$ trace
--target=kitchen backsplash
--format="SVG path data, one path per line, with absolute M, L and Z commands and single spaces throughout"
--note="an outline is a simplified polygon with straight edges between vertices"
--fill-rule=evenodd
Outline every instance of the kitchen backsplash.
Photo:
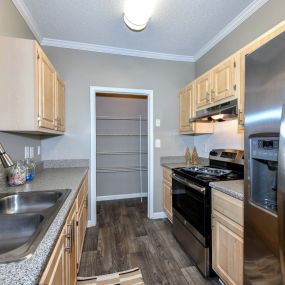
M 244 150 L 244 133 L 238 133 L 238 124 L 237 120 L 215 123 L 215 130 L 214 134 L 208 135 L 194 136 L 194 145 L 196 146 L 199 156 L 204 157 L 208 157 L 210 150 L 216 148 L 216 149 L 223 148 L 240 149 Z

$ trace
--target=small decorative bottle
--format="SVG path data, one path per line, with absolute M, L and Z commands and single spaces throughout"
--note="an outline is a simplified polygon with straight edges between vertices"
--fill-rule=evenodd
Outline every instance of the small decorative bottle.
M 192 154 L 192 163 L 193 165 L 197 165 L 199 162 L 199 158 L 198 153 L 196 147 L 194 147 Z
M 187 146 L 185 154 L 185 158 L 186 166 L 190 166 L 191 164 L 191 154 L 188 146 Z

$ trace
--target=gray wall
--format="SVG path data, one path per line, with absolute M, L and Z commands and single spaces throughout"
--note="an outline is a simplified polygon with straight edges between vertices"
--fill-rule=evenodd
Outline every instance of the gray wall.
M 96 96 L 96 116 L 123 117 L 136 118 L 135 120 L 107 120 L 97 119 L 96 124 L 96 130 L 97 134 L 96 141 L 96 147 L 97 157 L 96 161 L 97 169 L 96 183 L 97 191 L 97 196 L 103 196 L 129 194 L 136 194 L 140 193 L 140 171 L 125 172 L 121 171 L 110 172 L 110 170 L 102 171 L 102 168 L 137 167 L 140 165 L 140 157 L 139 153 L 131 154 L 112 154 L 102 155 L 101 152 L 118 152 L 139 151 L 140 147 L 140 136 L 101 136 L 98 134 L 139 134 L 140 130 L 140 122 L 137 118 L 141 116 L 146 119 L 148 115 L 147 110 L 148 104 L 146 97 L 114 96 Z M 148 140 L 148 136 L 141 136 L 142 157 L 142 164 L 143 168 L 147 169 L 148 161 L 147 157 Z M 148 189 L 148 180 L 147 171 L 142 171 L 142 193 L 147 193 Z M 148 120 L 141 120 L 141 128 L 142 134 L 147 134 Z
M 285 19 L 285 0 L 269 0 L 265 5 L 256 12 L 223 40 L 214 47 L 206 54 L 196 62 L 195 68 L 196 72 L 196 76 L 198 76 L 205 72 L 252 41 Z M 238 133 L 237 128 L 237 121 L 230 121 L 232 122 L 216 123 L 215 126 L 215 133 L 212 135 L 197 136 L 194 140 L 195 144 L 197 147 L 199 155 L 206 157 L 208 156 L 208 150 L 214 148 L 231 148 L 244 149 L 244 137 L 243 133 Z
M 13 4 L 11 0 L 0 0 L 0 35 L 5 36 L 26 38 L 30 39 L 34 39 L 34 36 Z M 41 145 L 40 138 L 39 136 L 29 135 L 23 135 L 3 133 L 0 132 L 0 141 L 4 146 L 6 150 L 11 156 L 14 160 L 23 159 L 24 157 L 24 146 L 32 146 L 36 148 L 39 145 Z M 40 156 L 36 155 L 37 153 L 35 148 L 36 159 L 40 161 Z M 6 106 L 2 106 L 3 109 Z
M 217 64 L 221 61 L 249 43 L 285 19 L 285 0 L 270 0 L 262 7 L 249 18 L 245 21 L 224 39 L 214 47 L 206 54 L 197 61 L 195 66 L 196 72 L 196 76 L 198 76 Z
M 66 135 L 53 138 L 43 139 L 42 144 L 43 151 L 42 154 L 44 160 L 49 159 L 82 158 L 90 158 L 90 104 L 89 87 L 93 85 L 98 86 L 143 89 L 150 89 L 154 90 L 154 118 L 161 118 L 161 128 L 154 127 L 154 138 L 161 138 L 161 149 L 155 149 L 154 156 L 154 187 L 155 191 L 154 204 L 155 211 L 162 211 L 162 170 L 160 166 L 160 157 L 166 155 L 183 155 L 187 143 L 190 147 L 193 143 L 193 137 L 179 136 L 178 131 L 178 118 L 177 93 L 179 89 L 192 79 L 194 78 L 194 64 L 188 63 L 165 61 L 96 53 L 48 47 L 44 48 L 65 82 L 66 86 Z

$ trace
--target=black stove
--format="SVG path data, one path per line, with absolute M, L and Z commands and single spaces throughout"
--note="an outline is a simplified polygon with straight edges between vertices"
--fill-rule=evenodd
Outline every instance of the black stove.
M 208 276 L 212 274 L 211 265 L 211 191 L 210 182 L 216 182 L 243 179 L 244 173 L 243 151 L 237 150 L 216 149 L 210 152 L 209 157 L 209 165 L 205 166 L 200 165 L 173 169 L 172 180 L 172 193 L 173 215 L 173 232 L 175 236 L 185 250 L 196 263 L 198 268 L 204 276 Z

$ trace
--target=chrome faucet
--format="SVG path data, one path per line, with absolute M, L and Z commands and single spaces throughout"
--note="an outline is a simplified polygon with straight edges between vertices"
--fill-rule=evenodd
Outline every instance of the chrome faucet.
M 12 159 L 6 152 L 4 148 L 0 142 L 0 157 L 2 164 L 4 168 L 8 168 L 14 165 L 14 161 Z

